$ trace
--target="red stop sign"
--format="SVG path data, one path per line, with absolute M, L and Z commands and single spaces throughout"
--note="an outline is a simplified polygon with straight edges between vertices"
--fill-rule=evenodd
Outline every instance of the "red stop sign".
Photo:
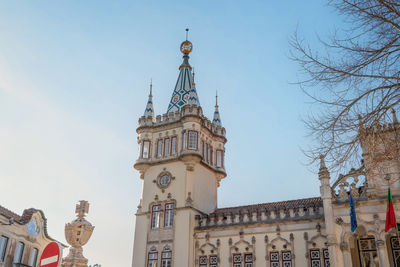
M 40 258 L 39 265 L 39 267 L 57 267 L 59 263 L 61 260 L 61 253 L 60 248 L 57 242 L 50 242 L 44 249 Z

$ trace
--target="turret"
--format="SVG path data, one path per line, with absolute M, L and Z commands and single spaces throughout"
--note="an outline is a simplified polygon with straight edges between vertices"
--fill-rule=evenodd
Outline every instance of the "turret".
M 216 126 L 218 126 L 222 127 L 222 125 L 219 112 L 218 99 L 218 94 L 216 94 L 216 101 L 214 114 L 212 123 Z

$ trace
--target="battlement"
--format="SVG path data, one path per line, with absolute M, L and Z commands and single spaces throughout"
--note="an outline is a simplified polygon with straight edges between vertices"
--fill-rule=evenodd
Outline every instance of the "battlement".
M 309 199 L 305 199 L 290 201 L 270 203 L 261 204 L 239 207 L 217 209 L 214 213 L 206 215 L 196 215 L 197 227 L 198 230 L 205 229 L 230 226 L 266 223 L 272 223 L 288 221 L 306 220 L 310 219 L 323 218 L 323 211 L 322 200 L 319 198 L 313 198 Z
M 399 123 L 396 121 L 392 123 L 388 123 L 378 124 L 372 126 L 360 128 L 360 133 L 369 134 L 376 134 L 386 132 L 394 131 L 399 129 Z
M 147 127 L 156 127 L 164 125 L 171 123 L 177 122 L 186 117 L 192 116 L 199 117 L 202 121 L 202 125 L 214 134 L 225 137 L 226 133 L 225 127 L 217 126 L 211 122 L 208 118 L 203 115 L 202 107 L 195 105 L 188 105 L 183 106 L 182 110 L 163 114 L 164 115 L 157 115 L 155 120 L 150 116 L 147 117 L 143 116 L 139 119 L 138 124 L 138 128 Z

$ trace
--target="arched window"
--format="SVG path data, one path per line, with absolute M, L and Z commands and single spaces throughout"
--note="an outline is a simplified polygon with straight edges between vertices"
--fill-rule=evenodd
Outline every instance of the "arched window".
M 151 267 L 157 267 L 158 261 L 158 253 L 156 248 L 154 247 L 152 247 L 149 252 L 148 255 L 148 265 L 146 266 Z
M 169 246 L 168 245 L 164 247 L 162 254 L 161 262 L 161 267 L 172 267 L 172 252 Z
M 144 159 L 148 159 L 150 156 L 150 141 L 143 141 L 142 146 L 142 158 Z

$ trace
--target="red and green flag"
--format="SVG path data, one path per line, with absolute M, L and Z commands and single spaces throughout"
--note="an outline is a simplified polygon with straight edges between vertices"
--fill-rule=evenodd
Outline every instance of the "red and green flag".
M 390 190 L 390 188 L 388 188 L 388 199 L 387 208 L 386 219 L 385 232 L 388 232 L 391 228 L 396 227 L 396 221 L 393 204 L 392 202 L 392 198 Z

